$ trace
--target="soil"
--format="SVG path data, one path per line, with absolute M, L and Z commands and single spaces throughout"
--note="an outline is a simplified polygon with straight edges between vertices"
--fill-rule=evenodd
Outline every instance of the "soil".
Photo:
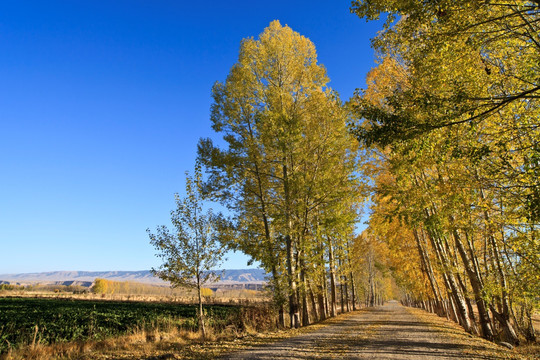
M 421 310 L 404 307 L 396 302 L 389 302 L 383 306 L 366 309 L 343 315 L 330 320 L 327 326 L 317 328 L 313 331 L 270 344 L 222 356 L 221 359 L 234 360 L 269 359 L 438 359 L 511 359 L 520 357 L 503 347 L 468 334 L 452 322 Z

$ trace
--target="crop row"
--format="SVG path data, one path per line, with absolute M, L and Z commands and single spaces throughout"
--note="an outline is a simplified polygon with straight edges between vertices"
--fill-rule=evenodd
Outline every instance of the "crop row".
M 109 337 L 124 334 L 140 329 L 157 329 L 173 326 L 192 329 L 196 327 L 196 307 L 192 305 L 186 305 L 159 303 L 71 300 L 59 299 L 6 298 L 0 298 L 0 353 L 7 351 L 11 347 L 18 347 L 35 342 L 45 344 L 83 340 L 99 340 Z M 207 314 L 211 325 L 217 328 L 222 328 L 238 315 L 239 308 L 234 306 L 214 305 L 207 307 Z

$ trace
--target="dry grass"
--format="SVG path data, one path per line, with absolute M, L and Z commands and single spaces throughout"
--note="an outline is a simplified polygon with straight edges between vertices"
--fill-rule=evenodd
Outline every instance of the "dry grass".
M 263 319 L 264 311 L 257 313 L 244 313 L 243 325 L 241 330 L 237 325 L 230 325 L 219 333 L 210 327 L 207 330 L 207 335 L 204 340 L 200 333 L 172 328 L 163 331 L 151 330 L 147 331 L 138 330 L 128 335 L 116 337 L 101 341 L 76 342 L 55 344 L 46 346 L 38 344 L 34 347 L 30 346 L 1 355 L 0 360 L 6 360 L 41 359 L 45 360 L 60 359 L 76 359 L 91 360 L 120 359 L 124 360 L 133 359 L 213 359 L 221 355 L 234 351 L 243 350 L 257 346 L 274 342 L 302 334 L 312 332 L 339 321 L 344 315 L 302 328 L 297 329 L 277 330 L 273 327 L 273 320 L 267 316 Z
M 120 301 L 149 302 L 159 302 L 185 304 L 196 304 L 198 300 L 196 296 L 161 295 L 115 294 L 96 294 L 92 293 L 80 294 L 67 293 L 39 292 L 14 291 L 10 292 L 0 293 L 0 297 L 15 297 L 38 298 L 68 299 L 79 300 L 97 300 Z M 244 305 L 256 303 L 264 303 L 269 302 L 269 298 L 261 294 L 254 295 L 245 290 L 232 290 L 219 293 L 213 296 L 205 298 L 205 304 L 226 305 L 230 304 L 237 305 Z
M 193 359 L 210 358 L 238 344 L 239 339 L 247 339 L 257 337 L 257 333 L 273 329 L 275 325 L 271 308 L 264 305 L 243 307 L 238 315 L 230 319 L 230 324 L 218 331 L 207 325 L 207 333 L 206 338 L 202 338 L 200 333 L 180 328 L 172 323 L 166 329 L 154 327 L 138 328 L 129 334 L 100 341 L 86 341 L 58 343 L 49 345 L 45 345 L 34 342 L 17 349 L 11 349 L 6 353 L 0 355 L 0 360 L 44 359 L 132 359 L 173 358 L 177 356 L 183 359 Z
M 177 350 L 204 342 L 199 333 L 185 330 L 169 329 L 171 330 L 161 332 L 154 330 L 146 331 L 142 330 L 136 331 L 131 334 L 108 339 L 101 341 L 93 341 L 62 343 L 47 345 L 38 344 L 34 346 L 30 345 L 22 349 L 10 351 L 6 354 L 0 355 L 0 359 L 5 360 L 41 359 L 45 360 L 54 359 L 99 359 L 120 358 L 126 359 L 146 357 L 155 355 L 158 356 L 170 350 Z M 216 341 L 219 337 L 211 333 L 209 335 L 205 341 Z

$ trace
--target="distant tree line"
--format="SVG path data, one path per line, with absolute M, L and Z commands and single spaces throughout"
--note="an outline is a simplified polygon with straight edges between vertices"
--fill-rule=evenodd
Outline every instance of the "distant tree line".
M 129 281 L 114 281 L 100 278 L 96 278 L 91 289 L 94 294 L 110 294 L 133 295 L 165 295 L 188 296 L 194 296 L 188 289 L 175 289 L 171 290 L 169 287 L 163 286 L 159 286 Z M 212 296 L 214 293 L 210 288 L 203 288 L 203 296 Z

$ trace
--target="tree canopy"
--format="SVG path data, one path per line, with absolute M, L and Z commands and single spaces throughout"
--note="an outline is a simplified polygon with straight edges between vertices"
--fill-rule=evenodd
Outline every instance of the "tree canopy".
M 368 74 L 368 86 L 349 101 L 357 117 L 351 130 L 363 144 L 377 147 L 382 164 L 375 186 L 374 213 L 370 222 L 373 233 L 386 237 L 388 233 L 381 219 L 399 218 L 409 234 L 409 241 L 417 246 L 428 293 L 410 286 L 411 292 L 419 299 L 432 299 L 441 312 L 450 313 L 467 331 L 478 332 L 491 340 L 499 327 L 507 341 L 519 342 L 516 326 L 528 338 L 534 337 L 530 315 L 537 302 L 540 285 L 539 197 L 540 85 L 538 76 L 540 8 L 538 2 L 524 1 L 429 1 L 354 1 L 351 11 L 371 21 L 388 12 L 385 28 L 372 42 L 379 56 L 379 65 Z M 476 329 L 473 303 L 478 307 L 480 329 Z M 515 316 L 513 306 L 528 314 L 528 318 Z
M 211 175 L 206 188 L 212 198 L 221 200 L 235 215 L 236 236 L 233 245 L 250 255 L 272 274 L 277 303 L 282 304 L 288 297 L 291 326 L 298 326 L 300 322 L 299 295 L 304 303 L 309 293 L 315 291 L 308 281 L 308 275 L 325 271 L 319 255 L 330 243 L 322 238 L 334 237 L 342 241 L 352 234 L 358 205 L 361 201 L 359 191 L 357 143 L 347 130 L 347 114 L 336 93 L 327 87 L 328 80 L 325 68 L 318 63 L 314 45 L 310 40 L 274 20 L 256 40 L 247 38 L 242 41 L 238 60 L 224 83 L 217 82 L 213 87 L 212 127 L 226 142 L 228 148 L 220 149 L 209 139 L 202 139 L 199 144 L 199 158 Z M 303 317 L 308 322 L 306 313 Z

